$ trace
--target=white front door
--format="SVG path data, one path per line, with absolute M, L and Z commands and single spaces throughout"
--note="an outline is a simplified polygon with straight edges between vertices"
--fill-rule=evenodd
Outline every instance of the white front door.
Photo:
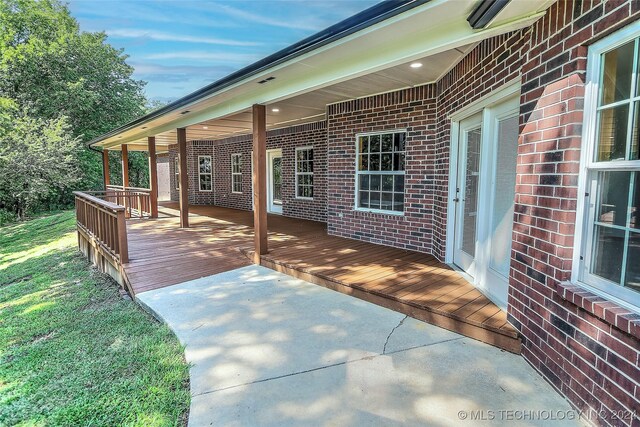
M 459 122 L 457 152 L 458 159 L 455 177 L 455 213 L 453 262 L 473 278 L 474 284 L 502 308 L 506 308 L 507 302 L 516 180 L 517 142 L 519 131 L 519 103 L 517 96 L 485 108 L 481 111 Z
M 267 151 L 267 199 L 267 209 L 269 213 L 282 214 L 282 153 L 280 149 Z

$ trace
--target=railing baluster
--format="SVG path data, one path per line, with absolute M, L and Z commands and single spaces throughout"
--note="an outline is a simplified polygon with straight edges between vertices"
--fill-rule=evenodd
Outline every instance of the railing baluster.
M 129 259 L 125 217 L 127 208 L 98 198 L 90 194 L 79 192 L 74 192 L 76 209 L 76 217 L 78 228 L 89 234 L 99 245 L 103 247 L 114 256 L 119 258 L 120 263 L 127 263 Z

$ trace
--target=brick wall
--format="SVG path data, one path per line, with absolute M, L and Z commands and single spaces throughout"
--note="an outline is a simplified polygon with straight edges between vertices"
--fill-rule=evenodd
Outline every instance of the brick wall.
M 631 420 L 612 420 L 611 411 L 625 410 L 629 411 L 640 408 L 639 315 L 624 315 L 629 311 L 621 309 L 577 287 L 562 285 L 571 275 L 575 228 L 580 151 L 582 146 L 583 103 L 587 48 L 588 44 L 638 18 L 639 2 L 622 1 L 598 2 L 565 1 L 554 4 L 543 18 L 527 31 L 528 43 L 522 67 L 521 126 L 518 155 L 515 218 L 509 296 L 509 316 L 524 336 L 523 356 L 580 409 L 605 412 L 596 422 L 600 424 L 629 425 Z
M 431 252 L 432 242 L 434 194 L 432 190 L 436 160 L 432 155 L 435 139 L 436 108 L 434 84 L 327 106 L 328 156 L 328 230 L 330 234 L 424 252 Z M 355 188 L 356 135 L 360 133 L 391 130 L 407 129 L 405 165 L 405 210 L 403 215 L 364 212 L 354 210 Z
M 445 249 L 449 170 L 450 114 L 489 94 L 494 90 L 519 77 L 523 54 L 528 39 L 522 30 L 483 41 L 439 81 L 434 84 L 332 105 L 327 108 L 329 147 L 329 232 L 337 235 L 434 254 L 440 259 L 444 259 Z M 390 130 L 405 127 L 408 132 L 406 166 L 405 214 L 402 216 L 354 211 L 355 142 L 357 133 Z
M 307 124 L 272 130 L 267 133 L 267 149 L 274 149 L 278 148 L 282 150 L 282 178 L 283 216 L 326 222 L 326 158 L 327 134 L 325 121 Z M 242 135 L 235 137 L 213 141 L 191 141 L 187 143 L 187 149 L 189 181 L 189 200 L 191 204 L 214 205 L 245 210 L 252 210 L 252 192 L 251 161 L 252 139 L 251 135 Z M 295 148 L 303 146 L 312 146 L 314 150 L 314 200 L 296 199 L 295 194 Z M 213 159 L 213 192 L 199 192 L 197 171 L 199 155 L 211 155 Z M 242 154 L 242 193 L 233 193 L 231 189 L 231 154 Z M 170 168 L 172 176 L 174 176 L 174 160 L 177 155 L 177 146 L 169 146 L 169 155 L 172 160 Z M 179 193 L 172 181 L 172 200 L 179 200 Z
M 267 149 L 281 148 L 282 152 L 282 179 L 283 215 L 286 216 L 323 222 L 327 222 L 327 133 L 326 122 L 318 122 L 309 124 L 269 131 L 267 135 Z M 300 199 L 296 198 L 295 179 L 295 148 L 312 145 L 314 154 L 314 195 L 313 200 Z
M 248 210 L 252 210 L 252 185 L 251 162 L 252 138 L 250 134 L 221 140 L 215 142 L 215 164 L 214 168 L 215 172 L 215 181 L 216 205 L 235 209 Z M 231 154 L 242 154 L 242 193 L 238 194 L 231 191 Z

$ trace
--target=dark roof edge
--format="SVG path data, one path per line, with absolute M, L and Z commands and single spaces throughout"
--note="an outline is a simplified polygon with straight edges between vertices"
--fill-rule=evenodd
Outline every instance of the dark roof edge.
M 429 2 L 431 0 L 385 0 L 363 11 L 268 56 L 256 62 L 183 97 L 159 109 L 138 118 L 124 125 L 98 137 L 88 142 L 89 146 L 120 133 L 131 129 L 146 121 L 152 120 L 225 88 L 258 73 L 335 41 L 418 6 Z
M 476 30 L 485 28 L 494 17 L 508 4 L 510 0 L 482 0 L 466 19 L 474 30 Z

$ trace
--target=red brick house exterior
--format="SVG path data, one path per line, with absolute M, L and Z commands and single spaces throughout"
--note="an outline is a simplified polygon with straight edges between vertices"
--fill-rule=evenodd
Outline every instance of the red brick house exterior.
M 578 409 L 591 412 L 590 421 L 604 425 L 640 425 L 640 314 L 572 282 L 575 269 L 578 207 L 582 200 L 578 190 L 584 146 L 583 133 L 589 45 L 640 19 L 640 1 L 585 2 L 576 0 L 555 2 L 533 26 L 481 41 L 467 55 L 436 82 L 418 87 L 327 105 L 325 121 L 269 131 L 268 148 L 283 148 L 283 215 L 326 222 L 329 234 L 428 253 L 442 260 L 446 259 L 448 206 L 449 202 L 451 115 L 515 80 L 520 83 L 520 106 L 515 199 L 507 308 L 510 320 L 523 336 L 523 357 Z M 251 210 L 251 136 L 240 136 L 216 141 L 193 141 L 188 144 L 190 176 L 190 202 Z M 354 211 L 355 192 L 356 137 L 359 133 L 395 129 L 407 130 L 403 215 Z M 295 199 L 294 149 L 312 145 L 315 152 L 314 200 Z M 197 191 L 197 156 L 211 155 L 214 163 L 213 192 Z M 242 195 L 231 192 L 231 154 L 243 154 Z M 170 149 L 171 167 L 173 176 L 175 149 Z M 628 414 L 616 419 L 613 414 Z M 179 196 L 173 187 L 174 200 Z

